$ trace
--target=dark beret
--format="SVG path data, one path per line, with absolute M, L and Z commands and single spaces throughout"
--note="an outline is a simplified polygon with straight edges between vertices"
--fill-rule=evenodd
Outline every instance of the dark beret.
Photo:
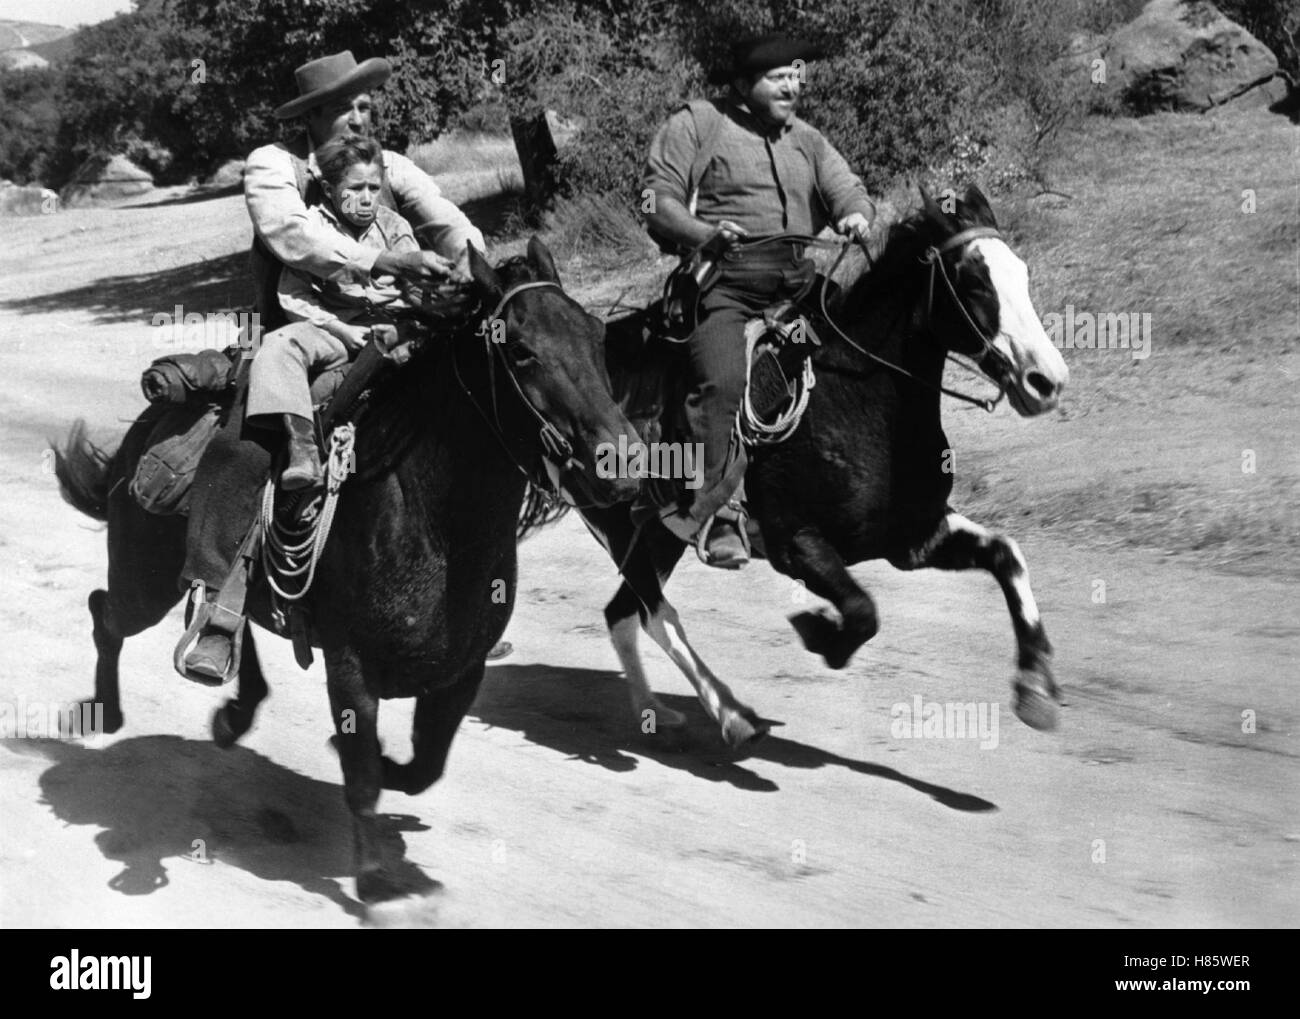
M 821 58 L 824 54 L 817 46 L 801 40 L 793 39 L 778 32 L 758 37 L 747 38 L 732 46 L 730 62 L 719 69 L 709 78 L 712 84 L 720 84 L 730 81 L 733 77 L 753 75 L 766 72 L 774 68 L 793 65 L 796 60 L 809 61 Z

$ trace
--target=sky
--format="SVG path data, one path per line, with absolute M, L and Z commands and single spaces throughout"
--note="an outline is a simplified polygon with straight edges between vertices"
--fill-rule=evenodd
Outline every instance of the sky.
M 25 21 L 72 27 L 82 24 L 92 24 L 108 19 L 116 14 L 130 11 L 133 6 L 130 0 L 0 0 L 0 20 Z

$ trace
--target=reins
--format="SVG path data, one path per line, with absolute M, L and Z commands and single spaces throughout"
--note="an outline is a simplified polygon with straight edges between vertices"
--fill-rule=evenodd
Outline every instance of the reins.
M 941 255 L 981 237 L 1001 237 L 996 227 L 971 227 L 954 235 L 938 246 L 930 245 L 920 259 L 930 265 L 926 313 L 926 323 L 930 322 L 933 312 L 935 274 L 942 278 L 953 302 L 961 312 L 966 324 L 983 346 L 976 363 L 991 356 L 1009 367 L 1005 357 L 984 334 L 960 300 Z M 819 295 L 819 310 L 823 318 L 843 342 L 866 357 L 925 388 L 975 405 L 991 413 L 1005 395 L 1005 385 L 980 368 L 978 372 L 998 387 L 998 396 L 992 399 L 975 397 L 921 378 L 904 368 L 867 350 L 851 339 L 830 315 L 826 305 L 826 297 L 829 281 L 845 258 L 853 242 L 845 240 L 840 253 L 825 276 Z M 945 357 L 964 368 L 970 369 L 955 358 L 953 352 L 945 350 Z
M 492 337 L 494 322 L 504 321 L 501 316 L 511 300 L 524 291 L 545 288 L 563 291 L 561 285 L 552 281 L 531 281 L 516 285 L 505 292 L 491 312 L 482 320 L 476 334 L 483 339 L 491 406 L 490 416 L 462 377 L 454 343 L 452 353 L 453 371 L 462 390 L 483 418 L 506 453 L 530 483 L 553 495 L 560 496 L 559 473 L 582 466 L 573 456 L 572 445 L 558 429 L 541 413 L 527 396 L 501 350 L 501 344 Z M 501 422 L 496 383 L 496 354 L 503 358 L 503 370 L 524 406 L 539 424 L 538 436 L 545 461 L 557 469 L 556 477 L 547 477 L 548 486 L 534 477 L 520 461 L 507 441 Z

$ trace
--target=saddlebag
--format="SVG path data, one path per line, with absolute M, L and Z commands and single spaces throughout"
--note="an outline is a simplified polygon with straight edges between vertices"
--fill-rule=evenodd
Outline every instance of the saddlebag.
M 188 510 L 191 486 L 200 460 L 209 442 L 218 429 L 220 420 L 220 407 L 214 403 L 200 404 L 196 402 L 179 405 L 164 412 L 150 434 L 129 487 L 129 493 L 145 511 L 161 515 L 185 515 Z

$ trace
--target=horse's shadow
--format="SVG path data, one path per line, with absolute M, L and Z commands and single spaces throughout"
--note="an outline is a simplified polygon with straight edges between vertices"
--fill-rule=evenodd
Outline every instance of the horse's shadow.
M 365 917 L 364 907 L 346 893 L 341 882 L 352 873 L 351 819 L 338 783 L 310 779 L 242 746 L 222 751 L 210 743 L 173 736 L 157 735 L 123 739 L 97 750 L 57 741 L 27 742 L 20 752 L 37 753 L 54 763 L 39 777 L 44 802 L 65 824 L 101 826 L 95 841 L 105 858 L 122 862 L 123 868 L 108 884 L 123 895 L 150 894 L 168 884 L 168 866 L 198 866 L 218 860 L 268 881 L 286 881 L 328 899 L 359 920 Z M 390 814 L 386 834 L 398 855 L 405 849 L 399 832 L 427 829 L 415 818 Z
M 165 734 L 121 739 L 101 749 L 57 741 L 3 741 L 10 752 L 37 754 L 52 763 L 39 777 L 44 802 L 64 824 L 102 827 L 94 842 L 106 858 L 123 864 L 108 886 L 125 895 L 150 894 L 168 885 L 168 866 L 199 866 L 218 860 L 267 881 L 286 881 L 331 901 L 356 919 L 366 919 L 366 909 L 345 891 L 342 883 L 352 872 L 351 818 L 338 783 L 306 777 L 242 746 L 223 751 L 209 743 Z M 754 772 L 723 745 L 716 728 L 693 697 L 666 695 L 661 700 L 687 717 L 683 730 L 641 733 L 630 718 L 625 685 L 618 673 L 540 665 L 500 665 L 489 669 L 470 716 L 518 732 L 532 742 L 613 771 L 631 771 L 645 757 L 697 777 L 756 792 L 777 791 L 777 783 Z M 973 812 L 997 810 L 988 800 L 916 779 L 883 765 L 848 758 L 771 734 L 753 748 L 748 758 L 799 769 L 838 765 L 855 773 L 901 783 L 952 809 Z M 429 827 L 410 815 L 386 815 L 386 835 L 395 858 L 405 856 L 401 831 L 427 831 Z
M 498 665 L 490 668 L 469 715 L 487 724 L 515 730 L 529 740 L 585 762 L 620 772 L 634 770 L 641 756 L 711 781 L 726 782 L 745 791 L 770 792 L 779 788 L 775 782 L 744 766 L 742 760 L 766 761 L 790 768 L 818 768 L 835 764 L 858 774 L 894 781 L 922 793 L 951 809 L 969 812 L 996 811 L 996 805 L 980 797 L 916 779 L 884 765 L 852 759 L 799 742 L 770 734 L 753 746 L 744 757 L 726 749 L 717 728 L 694 697 L 659 695 L 665 706 L 684 713 L 688 723 L 681 729 L 641 733 L 631 715 L 625 680 L 616 672 L 536 664 L 532 665 Z

